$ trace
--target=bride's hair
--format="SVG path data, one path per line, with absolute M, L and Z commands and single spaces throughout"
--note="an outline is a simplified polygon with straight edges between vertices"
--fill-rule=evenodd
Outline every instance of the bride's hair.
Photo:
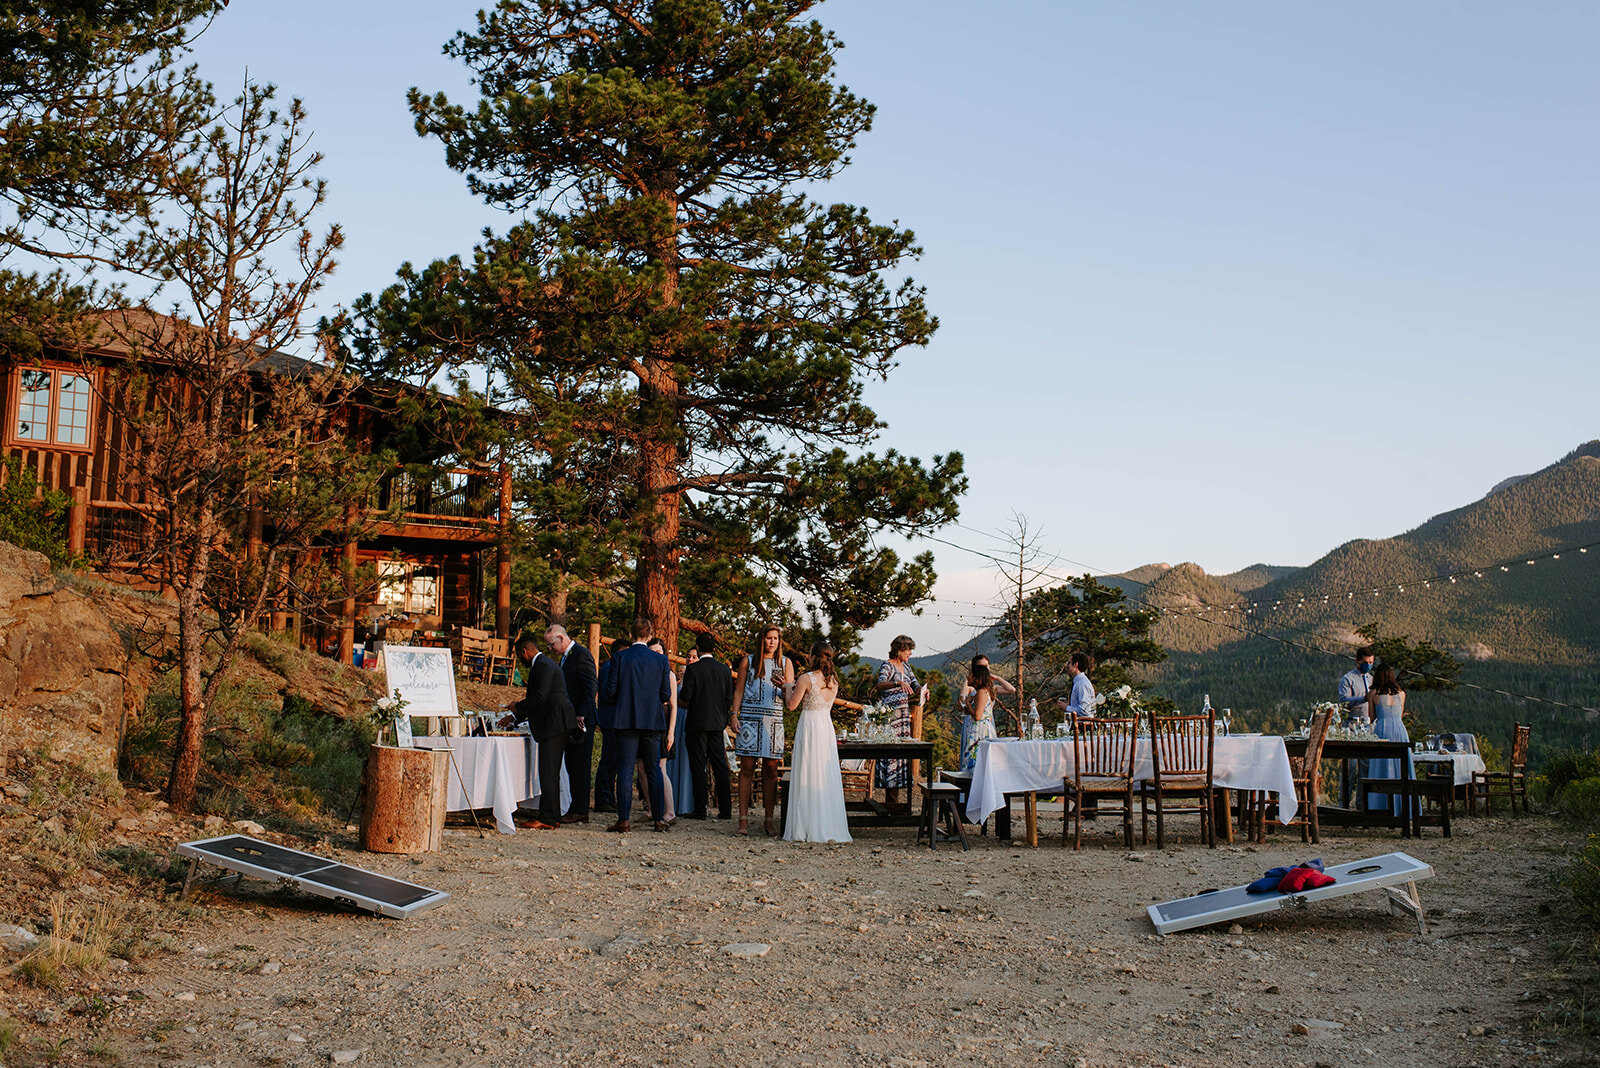
M 819 642 L 812 646 L 809 670 L 821 673 L 827 685 L 834 685 L 838 679 L 835 663 L 835 653 L 833 647 L 826 642 Z

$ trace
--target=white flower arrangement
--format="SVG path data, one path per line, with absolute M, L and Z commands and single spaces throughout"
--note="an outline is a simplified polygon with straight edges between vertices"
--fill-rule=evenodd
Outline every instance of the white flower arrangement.
M 397 737 L 406 739 L 403 744 L 410 745 L 410 720 L 406 716 L 403 730 L 401 724 L 405 708 L 410 704 L 397 689 L 393 694 L 376 699 L 367 720 L 378 730 L 381 739 L 385 730 L 393 728 Z

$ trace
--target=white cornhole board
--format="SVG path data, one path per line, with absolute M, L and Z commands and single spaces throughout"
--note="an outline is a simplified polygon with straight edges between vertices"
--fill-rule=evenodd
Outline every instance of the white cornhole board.
M 175 851 L 191 861 L 180 899 L 187 896 L 202 863 L 226 871 L 265 880 L 287 880 L 303 891 L 346 905 L 400 920 L 435 907 L 449 899 L 449 894 L 314 855 L 238 834 L 183 843 Z
M 1326 873 L 1338 880 L 1332 885 L 1297 893 L 1272 891 L 1258 894 L 1247 893 L 1247 884 L 1151 905 L 1146 909 L 1153 924 L 1160 935 L 1271 912 L 1281 908 L 1302 907 L 1313 902 L 1385 888 L 1392 913 L 1413 916 L 1422 931 L 1426 930 L 1419 898 L 1415 886 L 1416 881 L 1434 876 L 1432 867 L 1405 853 L 1393 853 L 1326 868 Z M 1406 891 L 1392 889 L 1404 884 Z

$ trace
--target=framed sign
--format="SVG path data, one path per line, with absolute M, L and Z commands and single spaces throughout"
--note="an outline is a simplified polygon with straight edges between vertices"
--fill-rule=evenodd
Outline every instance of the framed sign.
M 458 716 L 459 710 L 451 649 L 386 645 L 383 652 L 387 691 L 389 696 L 402 698 L 406 702 L 405 715 L 410 716 Z

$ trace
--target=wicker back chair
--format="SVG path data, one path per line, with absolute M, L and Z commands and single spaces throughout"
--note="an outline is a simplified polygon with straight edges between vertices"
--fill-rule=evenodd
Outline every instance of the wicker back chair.
M 1213 781 L 1215 713 L 1192 716 L 1171 716 L 1151 715 L 1151 739 L 1153 778 L 1142 790 L 1142 840 L 1148 842 L 1149 811 L 1153 801 L 1156 814 L 1158 849 L 1164 849 L 1164 820 L 1167 813 L 1195 813 L 1200 816 L 1202 836 L 1210 848 L 1216 845 L 1213 802 Z
M 1469 813 L 1476 817 L 1478 797 L 1482 796 L 1486 815 L 1490 814 L 1492 797 L 1504 796 L 1511 802 L 1512 812 L 1516 812 L 1516 801 L 1520 797 L 1523 814 L 1529 812 L 1526 769 L 1532 724 L 1515 724 L 1513 744 L 1508 762 L 1508 770 L 1500 772 L 1484 771 L 1474 772 L 1469 790 Z
M 1073 717 L 1074 760 L 1072 777 L 1064 781 L 1064 795 L 1073 826 L 1073 849 L 1081 849 L 1084 800 L 1105 798 L 1121 800 L 1125 843 L 1130 849 L 1133 844 L 1133 810 L 1134 774 L 1137 744 L 1137 719 L 1085 718 Z M 1068 820 L 1063 820 L 1062 841 L 1065 846 L 1068 833 Z

